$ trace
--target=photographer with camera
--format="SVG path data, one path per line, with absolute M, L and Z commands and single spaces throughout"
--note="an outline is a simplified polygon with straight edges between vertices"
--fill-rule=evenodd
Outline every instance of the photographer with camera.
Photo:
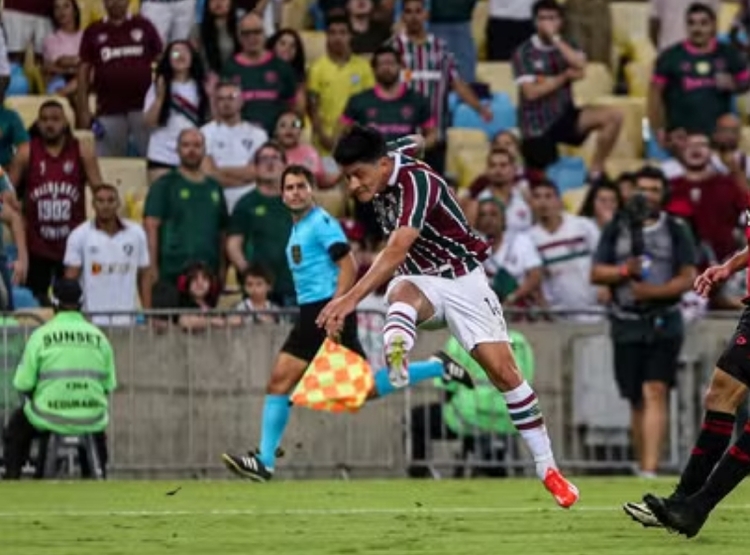
M 664 440 L 667 422 L 669 389 L 674 385 L 684 333 L 684 326 L 679 306 L 681 295 L 691 289 L 696 271 L 696 256 L 693 241 L 685 224 L 665 212 L 663 208 L 668 198 L 668 185 L 663 173 L 657 168 L 645 167 L 636 174 L 636 191 L 624 208 L 603 231 L 594 259 L 591 276 L 593 283 L 609 286 L 612 292 L 611 335 L 613 341 L 615 376 L 620 393 L 631 405 L 631 434 L 633 446 L 641 477 L 655 477 Z

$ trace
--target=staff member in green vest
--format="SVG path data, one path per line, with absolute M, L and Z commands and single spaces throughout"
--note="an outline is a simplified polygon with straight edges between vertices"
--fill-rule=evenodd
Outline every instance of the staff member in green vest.
M 12 385 L 25 397 L 23 406 L 12 415 L 4 434 L 4 449 L 6 465 L 6 479 L 19 479 L 23 465 L 28 458 L 32 441 L 36 437 L 46 437 L 50 432 L 65 435 L 93 434 L 103 471 L 106 466 L 107 456 L 105 430 L 108 423 L 108 394 L 116 388 L 114 357 L 112 347 L 102 331 L 85 320 L 80 311 L 83 297 L 79 282 L 72 280 L 60 280 L 54 285 L 52 302 L 56 313 L 53 319 L 39 328 L 30 336 Z M 42 441 L 39 460 L 44 461 L 46 441 Z M 91 469 L 83 468 L 84 475 L 90 475 Z M 37 472 L 40 476 L 43 465 L 40 461 Z

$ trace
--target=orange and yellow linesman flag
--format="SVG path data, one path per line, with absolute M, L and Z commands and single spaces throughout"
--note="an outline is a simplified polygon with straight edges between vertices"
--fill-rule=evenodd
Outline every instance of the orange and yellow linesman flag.
M 370 365 L 359 355 L 327 337 L 292 394 L 291 400 L 294 405 L 303 406 L 311 409 L 336 413 L 347 412 L 357 412 L 365 402 L 375 385 Z

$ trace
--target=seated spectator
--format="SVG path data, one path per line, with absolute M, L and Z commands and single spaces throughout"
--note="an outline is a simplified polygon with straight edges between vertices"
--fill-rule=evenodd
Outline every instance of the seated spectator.
M 618 184 L 613 184 L 605 182 L 596 184 L 590 187 L 583 202 L 579 212 L 579 216 L 588 218 L 594 222 L 600 230 L 602 229 L 610 222 L 623 206 L 623 201 L 619 186 L 622 181 L 622 175 L 618 180 Z
M 250 264 L 242 279 L 242 294 L 243 298 L 235 307 L 235 311 L 249 314 L 243 318 L 245 322 L 260 323 L 279 323 L 279 314 L 273 312 L 279 308 L 268 299 L 273 285 L 273 279 L 270 273 L 262 266 L 258 264 Z
M 509 130 L 505 130 L 496 134 L 493 138 L 490 146 L 491 150 L 505 150 L 512 154 L 516 162 L 516 170 L 523 189 L 525 194 L 528 192 L 528 182 L 526 179 L 525 170 L 521 150 L 521 142 L 518 136 L 514 131 Z
M 86 220 L 86 185 L 94 186 L 102 183 L 101 174 L 93 148 L 89 143 L 81 142 L 73 135 L 61 104 L 56 100 L 48 100 L 41 105 L 37 121 L 31 129 L 32 138 L 28 158 L 23 168 L 25 183 L 23 203 L 30 262 L 28 286 L 40 303 L 44 305 L 49 302 L 49 288 L 54 280 L 63 276 L 66 242 L 70 232 Z
M 262 126 L 270 136 L 279 116 L 288 109 L 298 109 L 295 104 L 298 86 L 298 80 L 292 68 L 286 62 L 279 59 L 265 49 L 265 39 L 262 20 L 252 11 L 240 20 L 238 32 L 241 50 L 224 68 L 223 77 L 240 85 L 244 102 L 242 112 L 243 120 Z
M 122 157 L 127 156 L 131 142 L 138 156 L 145 156 L 148 143 L 148 132 L 143 120 L 144 99 L 152 82 L 152 67 L 162 54 L 163 45 L 156 30 L 150 21 L 138 15 L 128 15 L 128 2 L 121 0 L 105 2 L 106 17 L 86 27 L 81 43 L 80 62 L 77 80 L 76 110 L 77 128 L 88 130 L 93 130 L 96 136 L 98 156 Z M 90 94 L 95 94 L 97 104 L 95 121 L 90 108 Z
M 219 280 L 209 267 L 201 262 L 191 263 L 178 280 L 177 288 L 180 295 L 180 303 L 179 308 L 183 309 L 198 310 L 202 312 L 212 312 L 216 308 L 222 287 Z M 203 331 L 210 327 L 226 327 L 227 319 L 222 316 L 198 314 L 192 314 L 180 314 L 178 322 L 183 331 L 196 332 Z
M 740 143 L 742 131 L 740 119 L 733 114 L 725 114 L 718 119 L 712 138 L 713 151 L 711 158 L 711 164 L 718 173 L 725 174 L 731 174 L 730 166 L 735 162 L 746 176 L 750 179 L 750 160 L 746 154 L 740 150 Z
M 227 255 L 240 276 L 245 273 L 252 263 L 260 264 L 269 270 L 274 276 L 274 286 L 270 298 L 276 304 L 283 307 L 295 306 L 296 300 L 294 285 L 287 260 L 286 249 L 292 226 L 292 217 L 281 199 L 281 176 L 287 162 L 283 150 L 277 143 L 269 142 L 259 148 L 255 155 L 256 177 L 256 187 L 240 199 L 231 214 L 227 247 Z
M 492 243 L 492 251 L 490 257 L 483 263 L 493 289 L 504 306 L 526 308 L 537 304 L 542 280 L 542 261 L 535 246 L 527 234 L 522 232 L 512 233 L 506 229 L 505 210 L 502 203 L 490 197 L 479 202 L 478 215 L 476 229 Z
M 80 61 L 79 54 L 83 32 L 80 28 L 81 20 L 80 10 L 75 0 L 55 0 L 52 20 L 55 32 L 47 36 L 44 40 L 43 52 L 44 56 L 44 66 L 47 82 L 47 94 L 56 94 L 66 97 L 71 97 L 75 94 L 77 87 L 77 72 Z
M 352 51 L 357 54 L 363 54 L 375 52 L 379 46 L 386 42 L 391 35 L 391 31 L 392 23 L 388 21 L 381 21 L 374 17 L 375 13 L 375 6 L 373 0 L 348 0 L 346 4 L 346 11 L 352 31 Z
M 138 308 L 138 295 L 144 309 L 151 309 L 151 289 L 149 272 L 150 260 L 145 232 L 139 224 L 119 217 L 120 201 L 117 187 L 106 184 L 96 186 L 93 195 L 94 218 L 77 226 L 68 237 L 64 256 L 65 278 L 80 281 L 84 295 L 83 310 L 89 313 L 135 312 Z M 98 314 L 91 319 L 96 325 L 129 326 L 133 324 L 133 316 Z
M 190 42 L 198 53 L 209 76 L 209 82 L 215 82 L 223 73 L 227 62 L 241 50 L 237 30 L 237 12 L 234 0 L 205 0 L 202 22 L 193 27 L 190 37 Z
M 53 0 L 40 0 L 36 1 L 22 0 L 4 0 L 2 10 L 3 29 L 7 39 L 8 54 L 11 62 L 23 65 L 27 49 L 31 45 L 35 57 L 35 61 L 38 65 L 42 57 L 44 40 L 52 31 L 52 22 L 50 17 L 53 12 Z
M 149 182 L 152 183 L 179 165 L 179 157 L 177 151 L 177 139 L 181 132 L 186 129 L 199 127 L 206 122 L 210 109 L 208 97 L 204 88 L 205 77 L 202 64 L 189 43 L 184 40 L 169 44 L 155 71 L 154 82 L 147 92 L 144 105 L 144 122 L 151 130 L 149 139 L 147 160 L 149 173 Z
M 259 148 L 268 141 L 268 136 L 264 129 L 256 125 L 241 120 L 242 101 L 239 87 L 233 83 L 223 82 L 216 88 L 216 118 L 202 128 L 206 143 L 207 154 L 204 160 L 204 171 L 219 181 L 224 191 L 224 195 L 230 214 L 240 198 L 253 189 L 256 172 L 254 158 Z
M 142 16 L 150 21 L 157 31 L 163 44 L 175 41 L 187 41 L 195 20 L 196 8 L 196 0 L 154 0 L 141 0 L 140 12 Z
M 740 216 L 747 207 L 747 186 L 744 172 L 734 158 L 727 158 L 731 174 L 725 175 L 715 172 L 711 164 L 711 154 L 708 137 L 700 134 L 689 134 L 683 157 L 685 174 L 669 181 L 670 191 L 669 201 L 666 207 L 667 212 L 685 219 L 691 224 L 699 244 L 698 261 L 700 267 L 721 262 L 734 253 L 738 246 L 734 235 Z
M 303 166 L 312 172 L 316 179 L 317 187 L 328 188 L 336 183 L 338 175 L 329 176 L 326 172 L 320 155 L 312 145 L 301 142 L 301 135 L 304 122 L 293 112 L 288 112 L 280 116 L 276 126 L 275 138 L 283 148 L 289 165 L 293 164 Z
M 750 73 L 741 54 L 730 45 L 716 42 L 716 13 L 706 4 L 693 3 L 685 15 L 688 38 L 685 42 L 672 45 L 661 53 L 656 59 L 652 81 L 648 97 L 648 115 L 651 126 L 656 130 L 656 137 L 663 145 L 666 131 L 681 128 L 699 132 L 708 136 L 712 134 L 719 116 L 731 112 L 733 95 L 750 89 Z
M 304 45 L 297 31 L 290 29 L 281 29 L 269 38 L 266 44 L 266 49 L 273 54 L 279 59 L 288 63 L 293 70 L 297 80 L 297 91 L 296 106 L 301 114 L 306 114 L 306 96 L 305 85 L 307 77 L 306 72 L 307 66 Z
M 617 189 L 619 193 L 620 201 L 619 206 L 621 207 L 631 198 L 636 186 L 636 174 L 631 172 L 623 172 L 617 177 L 616 182 Z
M 177 146 L 180 159 L 179 167 L 164 175 L 149 188 L 145 203 L 143 224 L 148 239 L 151 268 L 151 285 L 163 284 L 160 289 L 167 290 L 175 288 L 184 268 L 195 260 L 202 261 L 211 271 L 212 275 L 223 277 L 225 242 L 225 234 L 228 218 L 225 201 L 220 184 L 201 170 L 203 159 L 205 155 L 205 144 L 203 136 L 198 129 L 186 129 L 180 133 Z M 155 309 L 157 304 L 155 298 L 153 302 Z
M 544 303 L 550 308 L 569 312 L 559 316 L 564 319 L 580 321 L 599 321 L 600 316 L 589 313 L 598 305 L 598 292 L 596 287 L 591 284 L 590 277 L 592 257 L 599 241 L 600 233 L 595 224 L 586 218 L 565 213 L 559 192 L 555 184 L 547 180 L 532 183 L 531 190 L 532 205 L 537 223 L 529 230 L 529 235 L 535 245 L 543 263 L 544 269 L 542 288 Z M 590 314 L 581 314 L 584 310 Z
M 326 53 L 312 64 L 309 72 L 307 85 L 309 114 L 312 123 L 313 143 L 323 157 L 327 157 L 335 165 L 330 157 L 336 138 L 336 130 L 349 99 L 353 96 L 373 87 L 375 83 L 371 66 L 365 58 L 353 54 L 351 48 L 351 30 L 345 17 L 329 17 L 326 24 Z
M 590 166 L 590 179 L 595 180 L 604 176 L 605 163 L 613 148 L 619 134 L 623 119 L 622 113 L 616 108 L 609 106 L 594 106 L 576 107 L 573 100 L 572 83 L 583 78 L 585 74 L 586 58 L 584 54 L 560 36 L 563 24 L 562 9 L 555 0 L 538 0 L 534 5 L 533 11 L 537 33 L 520 46 L 514 54 L 512 64 L 516 82 L 519 87 L 519 109 L 523 156 L 526 167 L 537 170 L 543 170 L 558 160 L 558 144 L 580 146 L 591 132 L 597 131 L 597 145 Z
M 509 232 L 524 231 L 529 229 L 532 224 L 532 212 L 518 183 L 518 174 L 514 158 L 511 153 L 505 150 L 493 149 L 488 156 L 486 173 L 473 182 L 468 191 L 469 199 L 464 200 L 464 208 L 470 223 L 476 221 L 477 207 L 477 201 L 493 198 L 503 204 L 506 217 L 505 222 Z

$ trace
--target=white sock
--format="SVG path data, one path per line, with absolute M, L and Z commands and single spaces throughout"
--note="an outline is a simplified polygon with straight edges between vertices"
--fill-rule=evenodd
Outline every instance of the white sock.
M 388 306 L 386 318 L 383 330 L 383 335 L 385 350 L 388 352 L 389 347 L 394 338 L 398 337 L 404 341 L 406 352 L 410 351 L 414 345 L 416 337 L 416 328 L 417 310 L 410 305 L 402 302 L 396 302 Z
M 503 393 L 505 398 L 511 419 L 524 440 L 532 455 L 536 464 L 537 475 L 543 480 L 548 469 L 556 467 L 551 444 L 536 395 L 528 383 L 525 381 L 514 389 Z

